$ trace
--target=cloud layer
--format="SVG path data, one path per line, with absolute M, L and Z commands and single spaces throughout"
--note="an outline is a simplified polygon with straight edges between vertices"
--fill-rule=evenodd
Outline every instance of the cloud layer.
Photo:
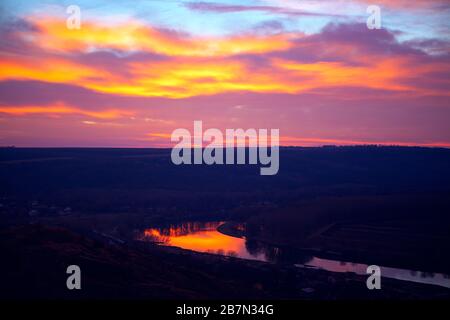
M 215 15 L 258 11 L 274 17 L 264 28 L 252 28 L 243 32 L 214 35 L 197 34 L 163 27 L 132 17 L 119 21 L 100 21 L 91 17 L 84 19 L 80 31 L 66 28 L 65 18 L 33 13 L 0 24 L 0 144 L 44 145 L 81 145 L 160 146 L 170 144 L 165 138 L 174 128 L 188 126 L 196 119 L 202 120 L 210 127 L 254 127 L 279 128 L 283 136 L 281 142 L 288 145 L 383 143 L 434 145 L 450 146 L 450 131 L 442 118 L 450 116 L 450 47 L 447 37 L 400 41 L 401 31 L 388 29 L 369 30 L 363 22 L 347 21 L 330 22 L 316 34 L 284 28 L 283 20 L 298 16 L 320 19 L 334 14 L 293 7 L 289 1 L 266 1 L 266 3 L 251 5 L 192 2 L 183 5 L 187 10 Z M 446 2 L 419 2 L 410 10 L 431 10 L 436 7 L 445 8 Z M 52 139 L 53 133 L 62 123 L 69 128 L 66 138 Z M 401 0 L 384 4 L 396 10 L 404 5 Z M 94 131 L 97 135 L 80 133 Z

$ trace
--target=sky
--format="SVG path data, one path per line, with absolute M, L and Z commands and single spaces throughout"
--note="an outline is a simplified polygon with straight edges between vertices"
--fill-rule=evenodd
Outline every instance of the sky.
M 193 131 L 193 120 L 202 120 L 204 128 L 280 129 L 280 144 L 288 146 L 383 144 L 391 145 L 450 146 L 450 0 L 302 0 L 196 1 L 160 0 L 146 1 L 76 0 L 64 1 L 2 0 L 0 4 L 0 146 L 45 147 L 171 147 L 170 134 L 179 127 Z M 368 5 L 378 5 L 381 10 L 381 29 L 369 29 L 366 24 Z M 67 7 L 77 5 L 81 11 L 80 29 L 67 28 Z

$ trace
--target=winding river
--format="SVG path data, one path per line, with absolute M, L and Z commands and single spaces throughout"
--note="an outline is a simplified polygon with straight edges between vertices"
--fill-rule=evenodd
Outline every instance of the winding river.
M 366 275 L 367 264 L 357 263 L 327 259 L 302 253 L 272 246 L 256 241 L 225 235 L 216 229 L 225 222 L 219 221 L 215 222 L 189 222 L 158 228 L 150 228 L 143 231 L 139 236 L 139 240 L 155 242 L 166 245 L 173 246 L 200 252 L 204 252 L 230 256 L 246 259 L 275 263 L 279 262 L 290 263 L 303 268 L 312 268 L 323 269 L 332 272 L 350 272 L 362 275 Z M 436 285 L 450 288 L 450 276 L 445 274 L 425 272 L 396 268 L 380 266 L 382 277 L 391 278 L 399 280 Z

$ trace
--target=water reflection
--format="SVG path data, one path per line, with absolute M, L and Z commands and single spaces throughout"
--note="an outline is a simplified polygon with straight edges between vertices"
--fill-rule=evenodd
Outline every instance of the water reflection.
M 242 238 L 232 237 L 217 231 L 217 227 L 224 222 L 188 222 L 179 224 L 147 229 L 139 236 L 139 240 L 155 242 L 167 245 L 174 246 L 201 252 L 211 253 L 267 262 L 288 262 L 292 263 L 302 261 L 308 261 L 313 257 L 307 256 L 300 260 L 299 255 L 277 247 L 269 246 L 258 241 L 248 240 Z
M 223 222 L 190 222 L 179 224 L 169 225 L 157 228 L 150 228 L 145 230 L 139 234 L 138 239 L 144 241 L 149 241 L 196 251 L 236 257 L 247 259 L 276 263 L 286 263 L 293 264 L 300 267 L 312 267 L 334 272 L 350 272 L 362 275 L 366 275 L 367 265 L 351 262 L 333 260 L 314 257 L 301 251 L 284 248 L 268 245 L 262 242 L 229 236 L 218 231 L 217 229 Z M 415 282 L 438 285 L 450 288 L 450 279 L 449 275 L 386 267 L 381 267 L 381 273 L 383 277 Z
M 437 285 L 450 288 L 450 279 L 449 275 L 429 272 L 422 272 L 396 268 L 380 266 L 381 274 L 383 277 L 406 281 Z M 303 265 L 297 265 L 301 267 L 307 266 L 319 268 L 334 272 L 350 272 L 362 275 L 367 275 L 366 271 L 368 266 L 367 264 L 352 263 L 327 259 L 323 259 L 315 257 Z

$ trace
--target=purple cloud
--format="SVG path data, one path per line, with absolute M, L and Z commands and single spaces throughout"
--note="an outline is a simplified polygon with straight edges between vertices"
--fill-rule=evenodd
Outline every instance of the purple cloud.
M 293 9 L 278 7 L 274 6 L 256 5 L 232 5 L 216 3 L 208 2 L 190 2 L 183 5 L 189 9 L 202 12 L 223 13 L 248 12 L 246 11 L 258 11 L 275 14 L 294 16 L 303 16 L 326 17 L 344 17 L 343 15 L 319 13 Z

